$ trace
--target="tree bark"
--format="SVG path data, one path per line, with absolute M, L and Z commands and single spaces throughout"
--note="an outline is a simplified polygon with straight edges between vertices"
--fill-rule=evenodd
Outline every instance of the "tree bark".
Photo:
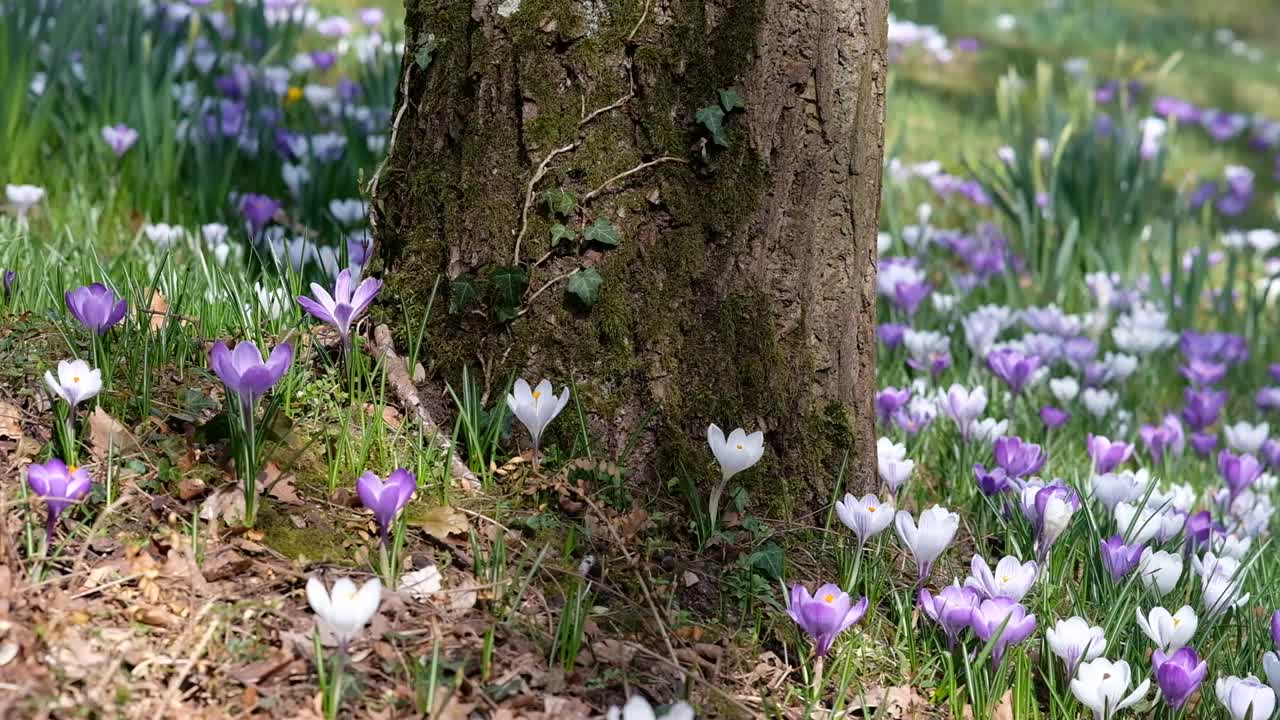
M 443 289 L 427 325 L 426 351 L 435 377 L 457 384 L 465 365 L 501 389 L 514 374 L 566 383 L 572 378 L 597 436 L 614 452 L 635 445 L 629 464 L 667 479 L 680 472 L 711 476 L 706 425 L 765 430 L 767 451 L 761 468 L 746 477 L 755 512 L 784 516 L 826 503 L 842 461 L 851 490 L 875 487 L 874 380 L 874 286 L 883 138 L 887 0 L 406 0 L 407 39 L 388 160 L 371 183 L 377 252 L 390 300 L 422 311 L 438 276 Z M 572 436 L 574 420 L 567 416 L 557 424 L 564 441 Z

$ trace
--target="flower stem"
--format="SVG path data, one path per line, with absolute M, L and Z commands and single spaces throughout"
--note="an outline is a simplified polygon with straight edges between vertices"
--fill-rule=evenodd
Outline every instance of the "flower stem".
M 820 703 L 822 694 L 822 683 L 825 657 L 820 655 L 816 659 L 814 667 L 813 688 L 812 686 L 813 698 L 814 703 Z

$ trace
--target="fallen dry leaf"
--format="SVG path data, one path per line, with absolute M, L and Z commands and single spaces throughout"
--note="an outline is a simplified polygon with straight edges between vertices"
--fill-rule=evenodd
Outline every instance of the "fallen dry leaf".
M 854 701 L 854 705 L 861 704 L 864 712 L 876 709 L 876 716 L 898 720 L 910 719 L 915 720 L 926 717 L 924 713 L 929 707 L 927 702 L 912 686 L 895 686 L 886 688 L 873 688 L 866 691 L 861 697 Z
M 244 496 L 239 487 L 225 487 L 215 491 L 201 503 L 199 516 L 203 520 L 208 521 L 221 520 L 226 526 L 234 526 L 243 524 L 246 511 Z
M 21 439 L 23 435 L 20 423 L 21 417 L 21 412 L 17 407 L 6 401 L 0 401 L 0 438 L 5 438 L 15 440 Z
M 131 432 L 117 421 L 99 405 L 89 417 L 90 434 L 89 443 L 91 452 L 95 458 L 104 458 L 110 453 L 118 453 L 134 451 L 138 446 L 137 440 Z
M 432 594 L 440 591 L 442 587 L 442 577 L 436 565 L 432 564 L 400 576 L 400 587 L 412 598 L 419 601 L 424 601 Z
M 441 506 L 431 509 L 411 521 L 413 525 L 419 527 L 432 536 L 442 541 L 446 541 L 449 535 L 466 533 L 470 527 L 466 515 L 449 506 Z
M 150 318 L 149 323 L 152 331 L 157 331 L 163 329 L 168 320 L 168 314 L 170 307 L 164 295 L 158 290 L 154 290 L 151 299 L 149 306 L 149 312 Z

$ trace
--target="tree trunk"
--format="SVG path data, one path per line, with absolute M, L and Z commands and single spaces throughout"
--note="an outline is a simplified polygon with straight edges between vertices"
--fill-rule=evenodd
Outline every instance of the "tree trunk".
M 678 473 L 711 474 L 706 425 L 765 430 L 767 450 L 761 468 L 746 477 L 755 512 L 783 516 L 825 503 L 843 459 L 851 490 L 874 487 L 874 286 L 883 138 L 887 0 L 406 0 L 407 38 L 388 161 L 373 181 L 375 235 L 389 299 L 423 311 L 437 276 L 442 290 L 427 326 L 426 352 L 434 377 L 457 384 L 465 365 L 500 389 L 515 374 L 567 384 L 571 377 L 596 434 L 614 453 L 634 443 L 630 464 L 667 479 Z M 572 408 L 553 428 L 568 443 L 574 427 Z

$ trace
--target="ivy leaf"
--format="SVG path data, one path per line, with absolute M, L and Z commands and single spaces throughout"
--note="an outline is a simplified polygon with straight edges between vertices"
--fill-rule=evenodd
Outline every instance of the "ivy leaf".
M 619 231 L 615 227 L 607 218 L 598 218 L 593 224 L 584 231 L 584 238 L 588 241 L 611 247 L 617 247 L 621 239 Z
M 518 266 L 502 266 L 494 269 L 490 276 L 495 292 L 495 301 L 494 312 L 498 320 L 505 322 L 515 318 L 520 307 L 522 296 L 528 284 L 527 270 Z
M 571 242 L 576 239 L 577 235 L 575 231 L 560 223 L 556 223 L 550 227 L 550 238 L 553 246 L 558 245 L 563 239 Z
M 564 190 L 559 188 L 544 190 L 543 197 L 548 209 L 553 215 L 557 215 L 561 217 L 567 217 L 572 214 L 576 206 L 576 198 L 573 193 Z
M 473 276 L 463 274 L 451 281 L 449 285 L 449 313 L 455 315 L 459 314 L 480 297 L 480 293 Z
M 721 106 L 727 114 L 737 109 L 745 109 L 745 100 L 735 87 L 727 89 L 722 89 L 718 91 Z
M 604 279 L 595 268 L 587 268 L 569 276 L 566 291 L 573 296 L 584 306 L 589 308 L 598 302 L 600 295 L 600 289 Z
M 432 61 L 434 51 L 438 48 L 434 34 L 428 34 L 419 41 L 415 56 L 415 61 L 421 70 L 426 70 Z
M 728 146 L 728 139 L 723 126 L 725 113 L 717 104 L 699 109 L 694 117 L 707 130 L 715 144 L 724 147 Z
M 784 554 L 781 547 L 774 542 L 770 541 L 761 546 L 760 549 L 750 554 L 748 561 L 753 569 L 768 578 L 775 580 L 782 577 L 784 567 Z

